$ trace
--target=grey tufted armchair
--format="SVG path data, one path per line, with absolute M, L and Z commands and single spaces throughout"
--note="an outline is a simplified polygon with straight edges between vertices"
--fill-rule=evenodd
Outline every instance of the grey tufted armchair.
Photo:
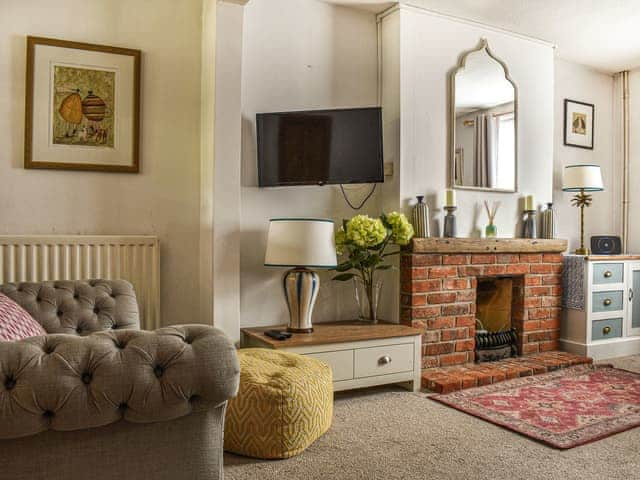
M 0 477 L 14 480 L 111 479 L 221 479 L 224 414 L 227 400 L 236 394 L 239 378 L 239 366 L 233 344 L 218 330 L 204 325 L 187 325 L 163 328 L 152 332 L 139 330 L 138 310 L 133 287 L 126 281 L 91 280 L 12 284 L 0 285 L 0 291 L 21 304 L 50 334 L 15 342 L 0 342 Z

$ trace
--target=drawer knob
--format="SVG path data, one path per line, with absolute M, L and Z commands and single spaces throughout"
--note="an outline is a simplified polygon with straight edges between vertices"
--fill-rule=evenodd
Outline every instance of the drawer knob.
M 387 355 L 384 356 L 379 358 L 378 363 L 380 365 L 386 365 L 391 363 L 392 361 L 391 357 Z
M 604 272 L 604 277 L 607 278 L 613 277 L 611 276 L 613 275 L 612 272 L 610 270 L 608 270 Z
M 612 330 L 610 326 L 605 326 L 602 331 L 604 335 L 607 335 L 612 332 L 610 331 Z
M 606 306 L 610 306 L 612 304 L 612 300 L 609 298 L 607 298 L 603 300 L 603 305 Z

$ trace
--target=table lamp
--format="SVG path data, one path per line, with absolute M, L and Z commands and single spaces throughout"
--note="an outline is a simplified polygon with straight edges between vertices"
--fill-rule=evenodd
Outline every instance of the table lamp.
M 577 192 L 572 201 L 572 205 L 580 208 L 581 229 L 580 240 L 580 248 L 575 250 L 575 254 L 580 255 L 589 255 L 589 249 L 585 248 L 584 241 L 584 208 L 590 206 L 592 201 L 591 195 L 585 192 L 604 191 L 600 165 L 569 165 L 564 167 L 563 182 L 563 191 L 568 192 Z
M 287 330 L 296 333 L 309 333 L 313 331 L 312 322 L 312 314 L 319 288 L 319 277 L 312 269 L 329 269 L 337 267 L 337 261 L 334 234 L 334 224 L 333 220 L 296 218 L 277 218 L 270 221 L 264 265 L 268 267 L 292 267 L 285 274 L 283 278 L 283 287 L 286 301 L 288 306 L 290 318 Z

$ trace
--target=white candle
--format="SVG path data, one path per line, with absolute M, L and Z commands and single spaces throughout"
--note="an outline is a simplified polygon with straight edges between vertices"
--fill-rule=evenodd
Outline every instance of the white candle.
M 525 211 L 531 211 L 535 210 L 535 202 L 534 195 L 529 195 L 525 197 Z
M 455 190 L 451 189 L 446 189 L 445 192 L 445 207 L 455 207 L 456 205 L 456 194 Z

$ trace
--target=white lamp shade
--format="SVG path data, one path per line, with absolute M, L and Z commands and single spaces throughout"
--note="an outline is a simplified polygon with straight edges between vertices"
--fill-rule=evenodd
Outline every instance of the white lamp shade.
M 333 268 L 337 265 L 336 249 L 334 235 L 334 224 L 333 220 L 317 219 L 305 219 L 288 218 L 284 219 L 271 219 L 269 229 L 264 266 L 293 267 Z
M 602 191 L 604 189 L 600 166 L 596 165 L 569 165 L 564 167 L 563 182 L 563 191 L 574 192 L 583 190 L 586 191 Z

